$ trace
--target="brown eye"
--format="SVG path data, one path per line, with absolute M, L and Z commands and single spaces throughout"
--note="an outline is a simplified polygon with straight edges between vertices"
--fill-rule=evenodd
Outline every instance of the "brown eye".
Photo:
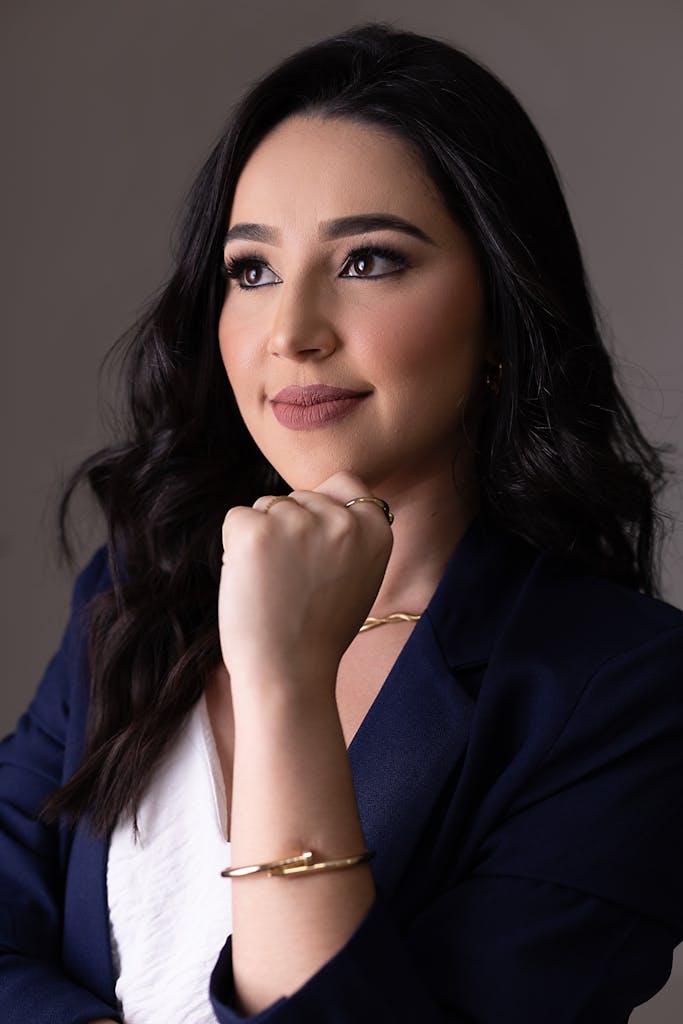
M 373 255 L 363 255 L 354 259 L 351 264 L 357 271 L 359 276 L 363 276 L 369 273 L 371 273 L 374 268 L 375 260 Z
M 255 285 L 259 283 L 262 271 L 262 266 L 260 265 L 251 264 L 245 267 L 244 272 L 244 280 L 251 285 Z
M 279 280 L 270 268 L 260 259 L 247 257 L 239 257 L 226 260 L 224 272 L 227 277 L 236 281 L 241 290 L 254 290 L 272 284 L 277 284 Z M 276 280 L 264 280 L 264 271 L 271 274 Z
M 358 249 L 349 253 L 341 276 L 349 278 L 364 279 L 375 279 L 394 274 L 406 267 L 408 262 L 404 255 L 388 248 L 374 246 L 370 248 Z

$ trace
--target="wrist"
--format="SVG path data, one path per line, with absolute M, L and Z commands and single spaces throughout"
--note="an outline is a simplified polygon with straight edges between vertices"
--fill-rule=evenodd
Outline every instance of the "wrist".
M 336 707 L 335 697 L 337 666 L 328 664 L 298 666 L 269 663 L 263 659 L 250 662 L 244 662 L 230 669 L 230 679 L 233 704 L 245 710 L 254 706 L 262 713 L 271 713 L 277 715 L 301 709 L 317 708 L 322 710 L 326 705 Z
M 233 712 L 236 737 L 255 737 L 261 749 L 266 745 L 278 748 L 296 741 L 305 741 L 308 747 L 313 741 L 313 736 L 324 734 L 329 738 L 338 732 L 342 737 L 342 729 L 333 688 L 307 691 L 294 687 L 288 688 L 285 684 L 280 687 L 276 686 L 262 689 L 246 686 L 238 692 L 233 691 Z

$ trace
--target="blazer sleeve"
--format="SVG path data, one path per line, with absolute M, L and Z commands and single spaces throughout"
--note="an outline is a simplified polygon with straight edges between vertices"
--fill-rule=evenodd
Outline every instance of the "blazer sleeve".
M 36 815 L 45 800 L 63 781 L 65 748 L 69 718 L 70 697 L 84 653 L 85 636 L 83 611 L 88 599 L 102 587 L 102 580 L 107 577 L 105 548 L 100 549 L 78 577 L 73 594 L 70 618 L 60 647 L 48 665 L 33 701 L 18 723 L 15 733 L 0 742 L 0 1019 L 17 1024 L 49 1021 L 53 1024 L 84 1024 L 97 1018 L 117 1018 L 119 1013 L 65 975 L 61 966 L 63 891 L 59 829 L 39 822 Z
M 601 665 L 586 683 L 562 731 L 499 822 L 487 833 L 466 876 L 451 878 L 409 923 L 397 923 L 381 894 L 345 946 L 299 989 L 285 995 L 258 1014 L 245 1017 L 236 1011 L 229 938 L 210 978 L 214 1011 L 221 1024 L 370 1024 L 389 1019 L 394 1024 L 617 1024 L 625 1024 L 633 1008 L 651 998 L 671 976 L 673 950 L 683 937 L 683 628 L 676 627 Z

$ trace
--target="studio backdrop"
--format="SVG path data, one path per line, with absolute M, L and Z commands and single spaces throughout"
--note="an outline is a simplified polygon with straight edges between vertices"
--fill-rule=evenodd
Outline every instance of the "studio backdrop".
M 55 514 L 62 481 L 80 459 L 106 441 L 115 425 L 114 373 L 97 376 L 104 356 L 166 276 L 175 215 L 189 184 L 238 97 L 248 85 L 292 50 L 354 24 L 374 19 L 440 38 L 465 49 L 496 72 L 524 104 L 556 161 L 619 374 L 643 429 L 651 439 L 679 447 L 669 462 L 676 473 L 662 502 L 671 516 L 671 531 L 664 550 L 663 597 L 683 606 L 682 452 L 683 448 L 683 364 L 680 322 L 683 158 L 680 57 L 683 9 L 671 0 L 577 0 L 572 4 L 532 0 L 382 0 L 323 5 L 317 0 L 240 4 L 223 0 L 5 0 L 0 15 L 0 102 L 3 107 L 2 335 L 4 351 L 2 418 L 4 500 L 0 540 L 4 589 L 0 733 L 9 732 L 31 696 L 65 624 L 73 576 L 57 562 Z M 683 1019 L 683 963 L 680 959 L 665 990 L 631 1017 L 638 1024 L 673 1024 Z M 75 518 L 80 566 L 103 534 L 87 500 L 79 501 Z

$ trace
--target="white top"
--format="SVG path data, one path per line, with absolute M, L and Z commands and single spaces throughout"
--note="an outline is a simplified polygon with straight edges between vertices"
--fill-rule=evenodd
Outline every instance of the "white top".
M 117 824 L 111 838 L 108 861 L 107 880 L 113 960 L 117 979 L 115 989 L 125 1024 L 216 1024 L 208 993 L 210 975 L 218 955 L 232 929 L 231 908 L 231 880 L 220 877 L 220 872 L 230 864 L 230 845 L 227 839 L 227 812 L 223 779 L 205 701 L 202 695 L 172 747 L 157 768 L 141 802 L 138 814 L 139 836 L 135 840 L 131 817 Z

